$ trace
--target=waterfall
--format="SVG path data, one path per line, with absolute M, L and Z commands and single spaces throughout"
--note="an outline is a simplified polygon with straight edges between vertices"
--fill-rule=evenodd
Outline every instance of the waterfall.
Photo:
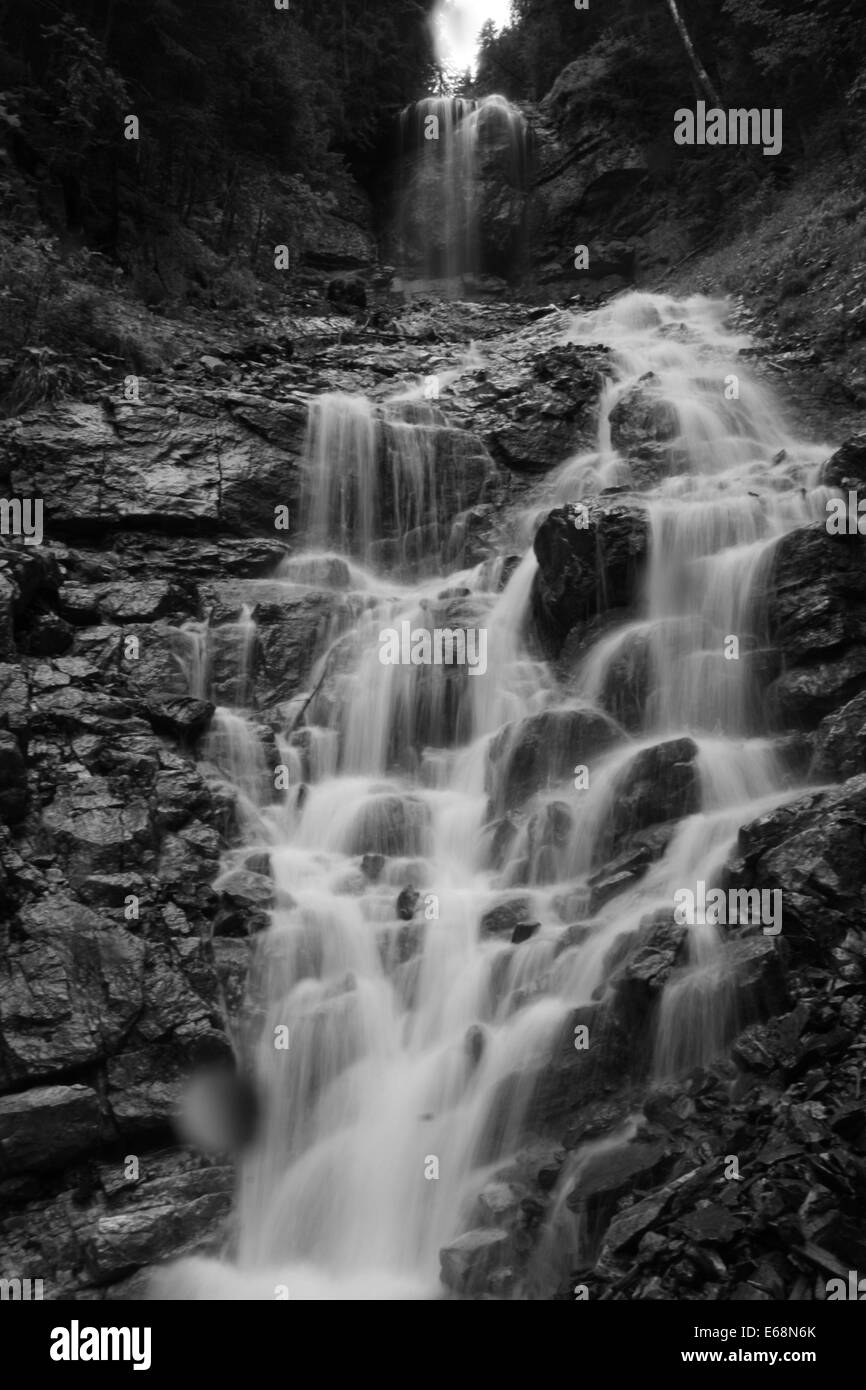
M 468 469 L 482 466 L 477 446 L 473 455 L 471 437 L 447 428 L 440 411 L 411 392 L 401 392 L 375 406 L 367 397 L 330 392 L 310 400 L 304 450 L 301 507 L 303 529 L 316 547 L 333 546 L 368 563 L 415 572 L 437 567 L 440 551 L 450 538 L 449 520 L 465 507 Z M 297 576 L 301 556 L 291 560 Z
M 464 277 L 487 269 L 481 233 L 482 200 L 486 162 L 495 161 L 497 183 L 522 192 L 527 183 L 528 134 L 524 115 L 502 96 L 493 95 L 477 100 L 450 96 L 430 96 L 406 108 L 400 116 L 401 163 L 405 174 L 400 213 L 401 249 L 407 280 L 443 281 L 457 288 Z
M 616 373 L 600 395 L 598 445 L 540 483 L 523 520 L 613 474 L 646 512 L 650 548 L 638 614 L 597 636 L 571 673 L 555 676 L 532 648 L 530 614 L 537 562 L 529 549 L 501 593 L 490 592 L 492 568 L 387 580 L 375 568 L 351 570 L 365 602 L 353 629 L 323 659 L 312 680 L 326 679 L 328 694 L 308 710 L 309 792 L 297 814 L 267 822 L 278 905 L 258 942 L 249 993 L 257 1030 L 248 1061 L 263 1100 L 264 1126 L 242 1166 L 232 1262 L 192 1261 L 168 1276 L 183 1296 L 267 1298 L 284 1286 L 292 1299 L 440 1297 L 439 1250 L 474 1225 L 478 1193 L 511 1162 L 525 1136 L 534 1093 L 575 1008 L 606 996 L 613 948 L 658 910 L 671 915 L 676 892 L 716 880 L 741 824 L 793 794 L 761 709 L 750 664 L 767 640 L 763 608 L 768 563 L 777 537 L 821 511 L 815 468 L 823 453 L 790 437 L 771 398 L 736 356 L 744 341 L 724 328 L 721 303 L 626 295 L 595 313 L 567 317 L 564 339 L 610 346 Z M 311 554 L 292 558 L 293 574 L 334 561 L 317 547 L 370 558 L 395 499 L 400 527 L 415 525 L 437 503 L 424 451 L 400 444 L 387 507 L 377 438 L 384 420 L 361 398 L 325 395 L 311 405 L 307 500 Z M 687 959 L 666 984 L 651 1047 L 655 1076 L 673 1077 L 720 1054 L 734 1027 L 723 928 L 698 922 L 688 928 Z M 484 627 L 489 657 L 485 675 L 446 665 L 382 664 L 380 631 L 440 621 L 451 627 Z M 663 831 L 642 876 L 598 896 L 598 876 L 641 821 L 629 798 L 649 795 L 664 800 Z M 619 446 L 623 402 L 642 390 L 665 425 L 649 479 Z M 236 727 L 244 712 L 222 712 L 216 734 L 236 785 L 252 789 L 259 771 Z M 410 117 L 440 116 L 441 159 L 452 158 L 472 113 L 464 104 L 431 99 Z M 552 1209 L 555 1222 L 590 1158 L 625 1140 L 614 1137 L 571 1163 Z M 621 697 L 624 659 L 641 672 L 637 716 L 628 720 Z M 526 930 L 518 945 L 489 915 L 513 905 Z M 528 730 L 535 730 L 535 782 L 518 796 Z M 579 789 L 573 775 L 577 762 L 590 764 L 589 784 Z M 722 381 L 737 375 L 740 393 L 726 400 Z M 576 752 L 584 728 L 589 730 L 589 756 Z M 559 1239 L 549 1230 L 542 1248 L 553 1252 Z M 725 654 L 731 636 L 741 644 L 736 658 Z

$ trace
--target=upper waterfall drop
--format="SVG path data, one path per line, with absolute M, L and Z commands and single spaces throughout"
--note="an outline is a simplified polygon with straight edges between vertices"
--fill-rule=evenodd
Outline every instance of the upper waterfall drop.
M 404 109 L 400 118 L 401 190 L 399 216 L 399 249 L 405 282 L 441 282 L 453 292 L 459 292 L 464 279 L 488 271 L 507 276 L 513 271 L 520 251 L 524 200 L 528 178 L 530 145 L 528 125 L 521 111 L 500 95 L 475 99 L 453 96 L 429 96 Z M 499 209 L 501 227 L 497 236 L 489 235 L 486 215 L 489 189 L 506 205 Z

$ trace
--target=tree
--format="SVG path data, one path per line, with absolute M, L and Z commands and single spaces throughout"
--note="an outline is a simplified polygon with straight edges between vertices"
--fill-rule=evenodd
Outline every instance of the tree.
M 675 0 L 667 0 L 668 7 L 683 43 L 698 82 L 711 104 L 719 108 L 722 104 L 721 99 L 697 54 L 695 48 Z

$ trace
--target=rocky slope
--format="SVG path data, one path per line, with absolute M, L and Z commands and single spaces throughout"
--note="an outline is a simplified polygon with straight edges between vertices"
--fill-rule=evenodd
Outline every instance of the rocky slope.
M 214 702 L 242 702 L 257 712 L 263 776 L 269 785 L 288 703 L 306 689 L 315 656 L 358 612 L 347 572 L 331 567 L 288 589 L 273 578 L 304 540 L 298 526 L 307 399 L 323 390 L 361 391 L 382 402 L 398 381 L 440 376 L 437 424 L 444 448 L 456 428 L 472 434 L 471 457 L 483 461 L 443 548 L 455 565 L 522 550 L 501 518 L 540 476 L 593 437 L 597 391 L 608 370 L 605 349 L 561 346 L 559 315 L 517 305 L 400 306 L 385 298 L 356 316 L 308 316 L 244 343 L 233 336 L 178 363 L 170 377 L 142 384 L 142 404 L 124 403 L 118 391 L 2 422 L 0 476 L 6 494 L 45 498 L 46 542 L 39 548 L 5 543 L 0 552 L 0 886 L 4 923 L 0 940 L 0 1274 L 41 1274 L 50 1297 L 135 1297 L 154 1262 L 227 1239 L 233 1172 L 177 1147 L 170 1123 L 184 1072 L 198 1060 L 228 1055 L 237 1032 L 251 938 L 265 923 L 271 892 L 266 863 L 245 864 L 218 880 L 221 857 L 239 843 L 241 810 L 215 769 Z M 648 1047 L 662 987 L 682 960 L 685 927 L 652 918 L 608 960 L 602 996 L 570 1022 L 553 1063 L 538 1080 L 525 1149 L 482 1193 L 466 1234 L 442 1254 L 444 1286 L 463 1297 L 500 1297 L 518 1288 L 541 1296 L 743 1298 L 815 1298 L 827 1275 L 866 1264 L 856 1213 L 866 1195 L 866 1095 L 862 1094 L 866 961 L 862 840 L 866 797 L 866 564 L 857 537 L 831 537 L 818 525 L 790 533 L 776 552 L 769 604 L 771 655 L 763 669 L 766 698 L 798 779 L 810 771 L 815 788 L 743 828 L 725 882 L 785 886 L 786 930 L 780 939 L 731 933 L 736 1022 L 727 1060 L 662 1089 L 648 1090 Z M 565 672 L 596 623 L 631 612 L 648 540 L 639 489 L 590 499 L 588 530 L 567 525 L 567 509 L 547 508 L 534 540 L 540 571 L 532 603 L 538 650 Z M 694 792 L 694 745 L 678 739 L 652 750 L 618 809 L 584 917 L 647 871 Z M 490 791 L 501 843 L 516 831 L 529 792 L 575 765 L 583 741 L 604 739 L 604 724 L 573 717 L 565 733 L 529 721 L 491 746 Z M 582 1224 L 584 1261 L 556 1291 L 547 1285 L 543 1231 L 554 1187 Z M 623 412 L 619 439 L 649 486 L 664 423 L 639 399 Z M 555 809 L 532 828 L 524 882 L 540 881 L 561 829 Z M 856 438 L 827 465 L 827 484 L 863 486 L 866 441 Z M 244 607 L 258 624 L 247 689 L 236 699 Z M 208 698 L 191 686 L 190 671 L 204 620 L 212 683 Z M 610 713 L 624 722 L 640 698 L 639 672 L 611 693 Z M 484 929 L 519 936 L 532 928 L 517 901 Z M 628 1124 L 635 1136 L 611 1158 L 585 1147 Z M 605 1047 L 574 1050 L 574 1026 L 590 1021 Z M 289 508 L 290 531 L 275 529 L 275 509 Z M 563 768 L 549 750 L 566 747 Z

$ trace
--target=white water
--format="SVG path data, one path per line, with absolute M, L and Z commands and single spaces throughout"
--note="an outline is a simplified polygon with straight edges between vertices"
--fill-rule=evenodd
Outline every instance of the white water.
M 403 259 L 417 266 L 418 274 L 407 279 L 443 282 L 458 291 L 463 277 L 482 270 L 482 251 L 479 234 L 479 182 L 485 142 L 504 143 L 509 153 L 506 161 L 498 160 L 498 174 L 519 189 L 524 186 L 526 175 L 527 126 L 521 112 L 501 96 L 491 95 L 478 101 L 449 96 L 427 97 L 401 112 L 400 133 L 402 161 L 407 171 L 401 213 L 401 237 Z
M 310 684 L 329 671 L 328 694 L 310 704 L 305 741 L 309 793 L 300 810 L 293 796 L 261 815 L 250 843 L 268 846 L 280 901 L 258 951 L 250 988 L 260 1027 L 250 1046 L 265 1113 L 264 1132 L 242 1167 L 235 1248 L 230 1264 L 194 1260 L 169 1276 L 174 1297 L 272 1298 L 277 1285 L 299 1299 L 406 1299 L 439 1297 L 438 1251 L 471 1225 L 476 1194 L 521 1145 L 523 1117 L 537 1076 L 574 1005 L 588 1003 L 605 980 L 605 960 L 614 941 L 699 878 L 712 882 L 740 825 L 786 795 L 784 770 L 763 725 L 747 662 L 724 660 L 723 640 L 736 634 L 745 652 L 765 641 L 761 596 L 772 544 L 787 529 L 823 512 L 823 495 L 811 488 L 823 452 L 789 439 L 772 402 L 735 358 L 742 341 L 724 331 L 721 305 L 632 294 L 591 315 L 563 317 L 564 337 L 613 347 L 618 377 L 601 397 L 598 451 L 568 462 L 543 484 L 531 511 L 586 494 L 588 480 L 628 481 L 628 467 L 611 449 L 609 414 L 622 394 L 649 370 L 678 421 L 669 474 L 647 493 L 652 549 L 639 619 L 601 637 L 563 687 L 527 649 L 526 630 L 536 561 L 529 551 L 502 594 L 488 592 L 490 566 L 413 583 L 384 579 L 369 567 L 349 572 L 366 605 L 352 632 L 324 653 Z M 489 739 L 504 724 L 542 711 L 599 707 L 625 649 L 640 641 L 648 654 L 640 725 L 591 758 L 591 786 L 577 791 L 569 778 L 540 789 L 527 810 L 563 805 L 566 831 L 538 855 L 525 819 L 498 868 L 492 867 L 485 777 Z M 601 864 L 611 815 L 628 787 L 633 760 L 660 742 L 689 734 L 698 744 L 699 809 L 680 821 L 643 878 L 588 918 L 588 878 Z M 704 927 L 691 935 L 691 963 L 664 992 L 656 1041 L 656 1072 L 676 1074 L 718 1055 L 730 1032 L 728 978 L 720 932 Z M 484 677 L 436 667 L 382 666 L 377 632 L 406 618 L 429 622 L 442 606 L 453 618 L 486 626 L 490 664 Z M 349 489 L 363 549 L 375 538 L 376 509 L 364 490 L 369 412 L 326 396 L 313 412 L 321 436 L 337 441 L 334 454 L 311 474 L 310 517 L 333 518 L 337 460 L 358 449 Z M 478 932 L 483 911 L 515 895 L 526 899 L 539 931 L 520 946 Z M 243 740 L 226 712 L 217 729 L 230 745 L 220 765 L 248 797 L 254 778 Z M 396 894 L 412 883 L 422 896 L 411 926 L 397 919 Z M 328 573 L 319 554 L 292 561 L 294 576 Z M 579 1154 L 553 1204 L 554 1217 L 582 1171 Z M 740 401 L 724 401 L 722 379 L 733 369 L 741 376 Z M 591 928 L 582 945 L 568 945 L 565 928 L 580 919 Z M 275 1030 L 286 1027 L 289 1051 L 274 1047 Z M 353 550 L 349 522 L 334 540 Z M 549 1229 L 544 1249 L 557 1249 L 557 1231 Z M 384 855 L 380 874 L 364 855 Z

